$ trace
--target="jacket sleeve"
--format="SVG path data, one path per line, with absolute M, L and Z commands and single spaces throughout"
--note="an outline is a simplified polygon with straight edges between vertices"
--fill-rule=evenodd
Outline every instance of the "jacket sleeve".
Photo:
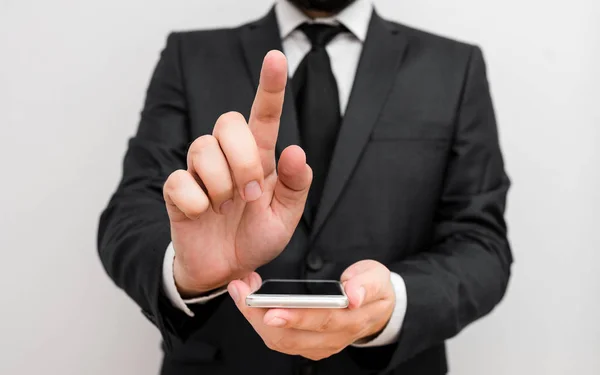
M 435 346 L 456 335 L 467 325 L 491 311 L 502 299 L 508 284 L 512 259 L 504 217 L 506 196 L 510 183 L 505 172 L 498 137 L 494 111 L 487 80 L 485 64 L 480 48 L 473 47 L 469 62 L 460 105 L 456 118 L 455 131 L 445 178 L 445 183 L 436 216 L 432 247 L 405 260 L 390 266 L 391 271 L 398 273 L 404 279 L 407 291 L 407 310 L 398 342 L 388 368 L 392 368 L 421 352 Z
M 177 169 L 185 168 L 185 155 L 191 139 L 184 84 L 180 62 L 179 34 L 170 34 L 147 90 L 147 96 L 136 135 L 131 139 L 123 164 L 123 175 L 117 189 L 100 218 L 98 234 L 98 249 L 100 258 L 106 271 L 119 288 L 123 289 L 141 308 L 144 315 L 158 327 L 168 349 L 174 337 L 183 340 L 202 324 L 220 302 L 219 298 L 204 305 L 194 306 L 196 317 L 192 319 L 181 311 L 173 307 L 166 297 L 162 287 L 162 265 L 166 250 L 171 241 L 169 222 L 162 193 L 162 187 L 170 173 Z

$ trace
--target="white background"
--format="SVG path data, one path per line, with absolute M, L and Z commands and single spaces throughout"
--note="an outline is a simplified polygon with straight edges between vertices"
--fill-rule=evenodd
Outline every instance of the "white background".
M 134 133 L 149 77 L 169 30 L 234 25 L 266 13 L 270 0 L 138 0 L 68 1 L 0 0 L 0 234 L 2 257 L 0 268 L 0 374 L 127 375 L 156 374 L 160 362 L 159 335 L 134 306 L 106 277 L 97 258 L 95 242 L 98 216 L 116 185 L 127 138 Z M 451 373 L 471 375 L 528 374 L 600 374 L 600 365 L 600 217 L 600 92 L 600 6 L 597 0 L 515 0 L 493 1 L 469 0 L 376 0 L 382 16 L 484 46 L 508 169 L 514 183 L 509 200 L 508 222 L 516 260 L 508 296 L 492 315 L 468 328 L 450 344 Z

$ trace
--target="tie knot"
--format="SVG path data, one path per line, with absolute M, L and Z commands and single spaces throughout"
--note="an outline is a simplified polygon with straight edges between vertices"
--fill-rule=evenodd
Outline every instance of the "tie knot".
M 316 23 L 308 24 L 310 23 L 303 23 L 299 28 L 308 38 L 311 42 L 313 49 L 324 48 L 334 37 L 340 33 L 345 31 L 347 29 L 342 25 L 332 25 Z

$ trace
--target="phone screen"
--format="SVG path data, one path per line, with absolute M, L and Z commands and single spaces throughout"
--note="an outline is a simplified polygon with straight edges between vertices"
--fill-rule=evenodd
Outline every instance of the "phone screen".
M 268 295 L 318 295 L 339 296 L 343 296 L 340 283 L 335 281 L 308 281 L 266 280 L 255 294 Z M 312 284 L 313 288 L 307 288 L 308 283 Z

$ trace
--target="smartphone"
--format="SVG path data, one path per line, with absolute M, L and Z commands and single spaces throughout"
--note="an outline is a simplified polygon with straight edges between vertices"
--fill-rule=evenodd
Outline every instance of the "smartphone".
M 329 280 L 298 280 L 270 279 L 264 281 L 259 289 L 246 297 L 246 304 L 251 307 L 270 308 L 346 308 L 348 305 L 348 300 L 343 287 L 339 281 Z

